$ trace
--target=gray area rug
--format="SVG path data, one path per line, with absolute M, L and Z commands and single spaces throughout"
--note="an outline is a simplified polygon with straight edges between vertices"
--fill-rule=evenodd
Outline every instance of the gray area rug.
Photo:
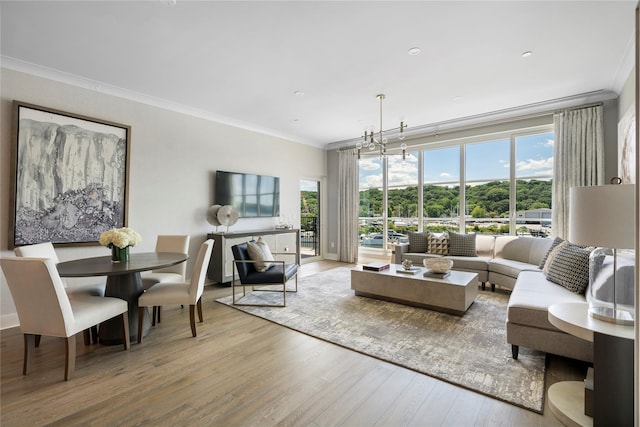
M 510 346 L 506 341 L 505 321 L 508 295 L 497 292 L 481 291 L 475 301 L 463 317 L 356 296 L 350 288 L 350 269 L 342 267 L 299 279 L 298 293 L 287 293 L 287 306 L 283 308 L 231 306 L 231 297 L 221 298 L 218 302 L 298 331 L 365 354 L 454 384 L 539 413 L 543 412 L 544 398 L 545 353 L 521 348 L 518 360 L 512 360 Z M 252 292 L 244 302 L 274 301 L 275 293 L 265 292 Z

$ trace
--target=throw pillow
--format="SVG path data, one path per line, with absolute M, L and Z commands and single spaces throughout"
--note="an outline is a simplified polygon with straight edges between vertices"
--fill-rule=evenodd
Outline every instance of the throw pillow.
M 570 243 L 566 241 L 562 241 L 551 250 L 547 257 L 542 269 L 545 276 L 547 275 L 550 267 L 552 263 L 557 255 L 563 248 L 569 244 Z
M 556 246 L 563 242 L 565 240 L 559 237 L 556 237 L 553 241 L 546 254 L 544 255 L 539 264 L 539 269 L 543 269 L 548 258 L 550 254 Z
M 474 257 L 477 255 L 476 250 L 476 234 L 461 234 L 449 231 L 448 233 L 449 245 L 449 255 L 456 256 L 463 256 Z
M 427 235 L 427 247 L 426 252 L 430 254 L 448 255 L 449 250 L 449 239 L 447 233 L 437 234 L 429 232 Z
M 270 268 L 274 264 L 269 261 L 275 261 L 275 260 L 268 246 L 260 236 L 256 242 L 252 241 L 247 242 L 247 248 L 248 254 L 251 260 L 255 261 L 254 266 L 257 272 L 263 272 Z
M 584 293 L 589 283 L 589 258 L 592 248 L 585 248 L 572 244 L 566 244 L 558 253 L 555 258 L 551 263 L 547 276 L 548 280 L 558 284 L 573 292 L 580 294 Z
M 423 253 L 427 251 L 427 232 L 408 232 L 409 248 L 410 253 Z

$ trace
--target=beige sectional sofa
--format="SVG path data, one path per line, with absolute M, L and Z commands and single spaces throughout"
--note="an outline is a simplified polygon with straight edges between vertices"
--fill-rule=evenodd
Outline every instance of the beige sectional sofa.
M 593 348 L 591 343 L 560 331 L 548 322 L 548 308 L 553 304 L 567 302 L 586 302 L 584 294 L 575 293 L 560 285 L 549 281 L 539 266 L 553 244 L 552 239 L 530 237 L 478 235 L 475 236 L 476 256 L 455 256 L 422 252 L 416 252 L 424 247 L 419 240 L 427 232 L 410 234 L 410 243 L 396 245 L 393 261 L 399 265 L 405 259 L 410 259 L 415 264 L 422 265 L 423 259 L 431 257 L 446 257 L 453 260 L 453 270 L 476 272 L 484 290 L 486 283 L 490 283 L 492 290 L 497 286 L 512 289 L 506 315 L 507 342 L 512 345 L 512 357 L 517 359 L 520 346 L 585 361 L 592 361 Z

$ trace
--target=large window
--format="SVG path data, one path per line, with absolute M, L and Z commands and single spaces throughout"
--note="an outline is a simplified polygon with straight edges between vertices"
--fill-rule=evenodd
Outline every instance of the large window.
M 499 139 L 485 142 L 471 143 L 465 145 L 465 232 L 488 234 L 509 234 L 510 192 L 510 139 Z
M 549 235 L 551 228 L 551 182 L 553 171 L 553 151 L 554 135 L 551 126 L 527 132 L 511 132 L 488 138 L 471 138 L 461 141 L 439 142 L 437 146 L 424 145 L 415 147 L 416 151 L 408 153 L 405 160 L 399 155 L 362 157 L 360 164 L 360 245 L 367 247 L 385 247 L 385 233 L 387 242 L 406 241 L 406 233 L 415 230 L 443 231 L 447 230 L 471 233 L 528 235 L 544 237 Z
M 433 231 L 443 231 L 447 230 L 458 231 L 459 227 L 460 179 L 460 146 L 451 146 L 451 147 L 423 150 L 423 222 L 424 228 Z

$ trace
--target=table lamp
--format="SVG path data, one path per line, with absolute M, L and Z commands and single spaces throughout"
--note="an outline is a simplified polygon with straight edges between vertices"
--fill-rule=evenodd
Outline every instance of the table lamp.
M 597 246 L 591 253 L 589 263 L 589 288 L 586 296 L 589 304 L 589 312 L 591 316 L 607 322 L 630 325 L 634 324 L 634 301 L 635 281 L 634 277 L 635 259 L 635 204 L 634 200 L 635 184 L 580 187 L 570 188 L 569 227 L 569 242 L 583 246 Z

